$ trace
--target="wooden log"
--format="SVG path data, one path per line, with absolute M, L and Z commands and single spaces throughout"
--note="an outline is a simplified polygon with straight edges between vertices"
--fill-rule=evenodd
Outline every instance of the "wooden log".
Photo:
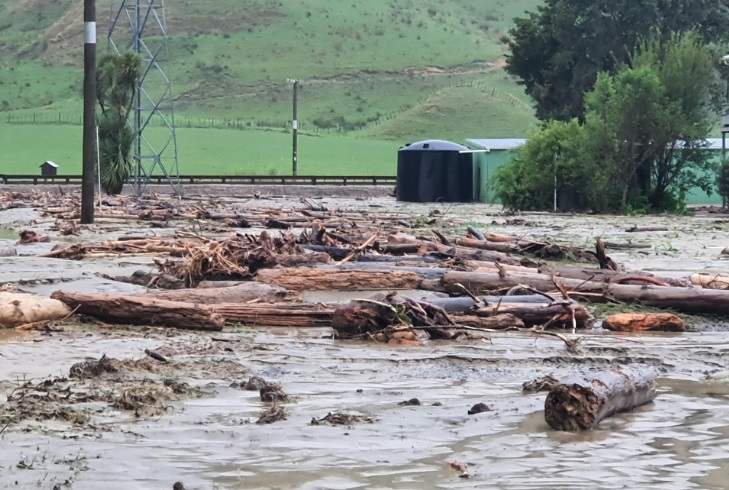
M 643 273 L 639 274 L 628 272 L 618 271 L 607 269 L 594 269 L 565 266 L 545 265 L 539 268 L 539 272 L 543 274 L 553 275 L 559 277 L 574 279 L 578 279 L 583 281 L 608 282 L 623 284 L 637 284 L 641 285 L 651 281 L 637 279 L 637 277 L 651 278 L 658 282 L 673 285 L 682 284 L 686 281 L 677 281 L 671 278 L 655 277 L 650 274 Z
M 584 307 L 575 303 L 562 305 L 506 304 L 502 304 L 476 309 L 473 313 L 478 316 L 488 317 L 500 314 L 510 314 L 520 319 L 528 326 L 532 326 L 549 324 L 551 328 L 570 328 L 584 329 L 592 326 L 594 319 Z
M 563 379 L 549 391 L 545 401 L 545 420 L 555 430 L 573 431 L 593 429 L 602 420 L 616 413 L 632 410 L 637 407 L 650 402 L 656 397 L 656 383 L 658 372 L 654 367 L 620 367 L 585 377 L 574 376 Z
M 405 263 L 410 262 L 417 263 L 432 264 L 441 262 L 444 260 L 425 255 L 399 256 L 395 256 L 372 253 L 362 253 L 357 255 L 351 260 L 354 262 L 368 262 L 385 263 Z M 349 248 L 318 245 L 305 244 L 300 246 L 302 249 L 327 253 L 333 260 L 340 261 L 346 258 L 351 254 L 353 250 Z
M 284 267 L 293 267 L 310 266 L 318 264 L 325 264 L 331 262 L 331 258 L 327 253 L 319 252 L 310 252 L 312 253 L 300 254 L 274 254 L 274 258 L 277 265 Z
M 317 266 L 316 270 L 333 270 L 340 271 L 344 270 L 351 271 L 367 272 L 371 271 L 384 272 L 404 271 L 416 273 L 421 279 L 433 279 L 440 280 L 445 272 L 450 269 L 442 267 L 420 267 L 408 265 L 401 265 L 389 263 L 364 263 L 356 262 L 342 264 Z
M 519 261 L 502 252 L 459 246 L 448 246 L 425 240 L 420 240 L 410 237 L 398 235 L 390 235 L 386 245 L 380 244 L 378 250 L 382 252 L 395 255 L 408 254 L 423 254 L 427 252 L 443 254 L 449 256 L 482 261 L 497 262 L 506 264 L 519 265 Z
M 511 235 L 502 234 L 490 232 L 484 234 L 484 239 L 491 242 L 516 242 L 520 241 L 519 238 Z
M 481 317 L 466 315 L 454 315 L 451 317 L 456 324 L 477 328 L 496 330 L 501 330 L 514 327 L 521 328 L 525 326 L 524 322 L 513 314 L 506 313 L 485 317 Z
M 351 338 L 360 335 L 364 335 L 383 330 L 396 322 L 396 313 L 387 305 L 370 302 L 353 301 L 348 304 L 338 306 L 335 310 L 331 323 L 332 327 L 336 332 L 338 337 Z
M 572 295 L 594 301 L 599 301 L 607 297 L 626 303 L 638 303 L 648 306 L 671 309 L 686 313 L 704 315 L 708 314 L 729 315 L 729 291 L 676 287 L 621 285 L 607 284 L 599 282 L 560 278 L 558 280 Z M 439 284 L 426 283 L 422 286 L 450 292 L 462 292 L 455 284 L 460 283 L 472 291 L 506 290 L 521 285 L 527 285 L 546 292 L 555 290 L 551 277 L 544 275 L 508 274 L 504 277 L 494 274 L 473 273 L 450 271 L 445 273 Z
M 473 237 L 479 240 L 485 240 L 485 236 L 479 231 L 474 227 L 468 224 L 467 229 L 468 235 L 469 237 Z
M 418 289 L 423 281 L 416 273 L 407 271 L 361 271 L 314 269 L 262 269 L 257 272 L 256 277 L 257 281 L 282 287 L 286 289 L 295 291 L 336 290 L 382 290 L 405 289 Z
M 286 327 L 322 327 L 331 325 L 335 310 L 334 306 L 319 305 L 307 303 L 291 304 L 259 304 L 250 305 L 234 304 L 215 304 L 210 306 L 211 310 L 231 322 L 238 322 L 251 326 Z
M 669 313 L 650 313 L 646 314 L 640 313 L 623 313 L 610 316 L 603 321 L 603 328 L 613 331 L 628 332 L 651 331 L 659 331 L 682 332 L 686 330 L 686 326 L 683 320 L 677 316 Z
M 163 300 L 144 296 L 97 294 L 57 291 L 50 297 L 61 301 L 80 314 L 84 314 L 114 323 L 120 323 L 142 325 L 158 325 L 184 329 L 218 331 L 222 330 L 224 325 L 224 319 L 221 315 L 214 313 L 206 307 L 189 303 Z
M 519 265 L 504 264 L 502 263 L 490 261 L 470 260 L 462 260 L 463 265 L 473 272 L 479 271 L 482 269 L 486 269 L 494 271 L 504 270 L 508 272 L 531 273 L 539 273 L 539 269 L 535 267 L 527 267 Z
M 487 305 L 494 307 L 499 304 L 506 305 L 517 305 L 526 304 L 539 305 L 543 306 L 548 304 L 548 300 L 544 296 L 538 295 L 515 295 L 513 296 L 477 296 L 481 301 L 478 305 L 469 297 L 437 298 L 429 299 L 428 302 L 442 308 L 449 313 L 465 313 Z
M 15 293 L 0 291 L 0 330 L 41 322 L 60 320 L 69 316 L 71 312 L 64 303 L 56 300 L 25 293 Z
M 451 238 L 452 243 L 458 246 L 503 253 L 522 253 L 523 249 L 516 243 L 512 241 L 488 241 L 488 233 L 486 236 L 487 240 L 480 240 L 469 238 Z
M 283 288 L 258 282 L 237 282 L 230 286 L 215 288 L 190 288 L 167 291 L 149 291 L 142 296 L 165 300 L 210 305 L 214 304 L 231 303 L 239 304 L 257 300 L 267 303 L 273 303 L 281 301 L 304 301 L 300 293 L 287 290 Z
M 648 232 L 656 232 L 669 231 L 669 229 L 665 227 L 642 227 L 634 226 L 632 227 L 625 230 L 625 231 L 629 233 Z
M 176 277 L 167 274 L 151 273 L 139 270 L 134 272 L 131 276 L 112 276 L 103 275 L 103 277 L 114 281 L 128 283 L 150 288 L 157 288 L 167 290 L 176 290 L 185 288 L 185 281 Z
M 694 285 L 709 289 L 725 290 L 729 288 L 729 276 L 717 273 L 698 273 L 692 274 L 689 278 L 690 283 Z

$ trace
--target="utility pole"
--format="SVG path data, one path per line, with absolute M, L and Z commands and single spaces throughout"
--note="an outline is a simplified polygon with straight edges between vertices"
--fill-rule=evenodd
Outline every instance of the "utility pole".
M 81 224 L 90 224 L 94 222 L 94 179 L 96 150 L 95 152 L 96 122 L 95 117 L 96 99 L 96 0 L 84 0 L 84 97 L 83 120 L 83 149 L 81 218 Z
M 293 79 L 295 80 L 289 80 L 289 83 L 293 83 L 293 117 L 292 121 L 293 141 L 293 147 L 292 164 L 293 176 L 297 176 L 298 166 L 298 88 L 299 80 Z

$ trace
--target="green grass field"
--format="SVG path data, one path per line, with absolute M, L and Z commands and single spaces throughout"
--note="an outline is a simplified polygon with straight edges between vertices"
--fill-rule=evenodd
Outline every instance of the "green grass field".
M 177 132 L 180 174 L 225 175 L 291 175 L 292 134 L 281 131 L 180 128 Z M 60 165 L 60 174 L 79 174 L 81 170 L 81 154 L 82 126 L 64 125 L 0 124 L 0 174 L 39 174 L 38 165 L 50 159 Z M 395 175 L 396 169 L 398 143 L 340 135 L 313 136 L 299 135 L 299 175 Z
M 303 128 L 313 133 L 318 128 L 348 132 L 352 138 L 330 133 L 318 140 L 334 148 L 358 146 L 362 138 L 374 140 L 367 151 L 376 157 L 380 148 L 428 138 L 446 138 L 461 141 L 467 137 L 524 136 L 535 119 L 521 88 L 500 69 L 504 47 L 499 40 L 512 23 L 512 18 L 538 6 L 542 0 L 420 0 L 372 0 L 355 4 L 336 0 L 303 0 L 296 2 L 249 0 L 242 9 L 239 0 L 178 0 L 167 3 L 166 15 L 170 34 L 171 61 L 166 65 L 173 84 L 177 119 L 224 118 L 243 121 L 248 127 L 284 127 L 291 118 L 291 88 L 286 79 L 300 78 L 299 118 Z M 0 123 L 10 117 L 41 115 L 76 117 L 81 113 L 81 4 L 73 0 L 21 0 L 0 3 Z M 208 152 L 196 150 L 215 136 L 180 138 L 181 162 L 207 162 Z M 111 0 L 98 0 L 99 50 L 103 54 Z M 265 158 L 254 152 L 249 155 L 273 167 L 288 159 L 267 151 Z M 27 155 L 27 148 L 7 148 L 4 161 L 14 154 Z M 323 166 L 333 161 L 323 149 L 318 156 Z M 226 161 L 227 150 L 214 153 L 212 161 Z M 353 151 L 352 161 L 369 161 Z M 39 128 L 38 132 L 64 132 L 60 129 Z M 220 134 L 226 149 L 229 137 Z M 24 140 L 11 139 L 11 147 Z

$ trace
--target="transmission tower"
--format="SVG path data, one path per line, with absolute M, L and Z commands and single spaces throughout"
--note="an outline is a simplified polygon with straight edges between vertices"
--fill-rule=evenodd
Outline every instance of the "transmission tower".
M 135 136 L 134 151 L 135 170 L 132 182 L 134 194 L 139 197 L 143 195 L 151 176 L 164 176 L 176 195 L 181 195 L 181 186 L 179 176 L 176 132 L 175 128 L 171 81 L 165 72 L 165 66 L 169 61 L 168 36 L 166 25 L 164 0 L 112 0 L 107 44 L 111 52 L 119 54 L 131 51 L 139 55 L 142 61 L 132 123 Z

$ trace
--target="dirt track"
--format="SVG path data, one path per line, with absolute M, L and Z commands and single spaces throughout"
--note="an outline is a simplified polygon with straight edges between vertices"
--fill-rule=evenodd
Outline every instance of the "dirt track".
M 463 343 L 432 342 L 423 347 L 397 347 L 330 339 L 330 329 L 305 330 L 234 328 L 219 334 L 194 334 L 155 328 L 121 328 L 89 323 L 62 324 L 61 331 L 38 333 L 0 332 L 0 393 L 14 397 L 26 382 L 68 377 L 59 387 L 76 394 L 95 393 L 86 401 L 64 405 L 89 416 L 77 425 L 57 418 L 13 420 L 2 428 L 1 488 L 169 488 L 180 479 L 190 488 L 618 488 L 723 488 L 729 468 L 726 458 L 729 382 L 724 320 L 699 319 L 693 332 L 677 334 L 607 334 L 599 330 L 587 334 L 581 354 L 569 354 L 561 341 L 509 333 L 493 335 L 491 341 Z M 426 216 L 437 208 L 460 232 L 466 225 L 533 238 L 548 236 L 563 243 L 586 244 L 599 234 L 606 242 L 651 244 L 649 249 L 607 250 L 614 259 L 629 268 L 680 277 L 702 270 L 723 271 L 725 216 L 680 217 L 502 216 L 497 208 L 480 205 L 407 205 L 383 197 L 368 200 L 324 199 L 326 206 Z M 605 421 L 599 430 L 581 435 L 549 431 L 542 415 L 544 394 L 522 394 L 521 384 L 544 374 L 561 375 L 606 367 L 615 362 L 653 364 L 661 370 L 660 393 L 655 403 Z M 105 280 L 96 273 L 116 274 L 150 266 L 151 257 L 89 259 L 79 262 L 33 257 L 58 242 L 16 247 L 21 257 L 0 258 L 0 282 L 45 295 L 57 289 L 92 291 L 143 291 L 141 287 Z M 252 375 L 280 383 L 293 400 L 285 405 L 289 418 L 270 425 L 254 424 L 267 405 L 256 393 L 230 386 Z M 160 387 L 166 379 L 188 384 L 189 390 L 148 401 L 149 412 L 119 408 L 116 397 L 135 385 Z M 68 378 L 72 365 L 104 355 L 125 361 L 124 380 L 109 376 L 80 380 Z M 36 219 L 33 229 L 46 233 L 50 223 L 28 208 L 0 212 L 0 225 L 16 231 Z M 101 223 L 70 240 L 97 240 L 139 230 L 140 224 Z M 376 421 L 348 426 L 311 426 L 312 418 L 322 418 L 332 411 L 369 416 Z M 637 234 L 624 231 L 631 226 L 665 226 L 671 231 Z M 171 364 L 153 363 L 143 352 L 149 348 L 170 358 Z M 447 463 L 456 461 L 467 464 L 471 478 L 463 479 Z M 467 410 L 481 401 L 492 410 L 469 417 Z M 317 293 L 313 300 L 346 300 L 349 295 Z M 15 246 L 7 230 L 0 247 Z M 413 397 L 422 403 L 418 406 L 398 406 Z M 273 204 L 295 204 L 298 200 L 273 199 Z

